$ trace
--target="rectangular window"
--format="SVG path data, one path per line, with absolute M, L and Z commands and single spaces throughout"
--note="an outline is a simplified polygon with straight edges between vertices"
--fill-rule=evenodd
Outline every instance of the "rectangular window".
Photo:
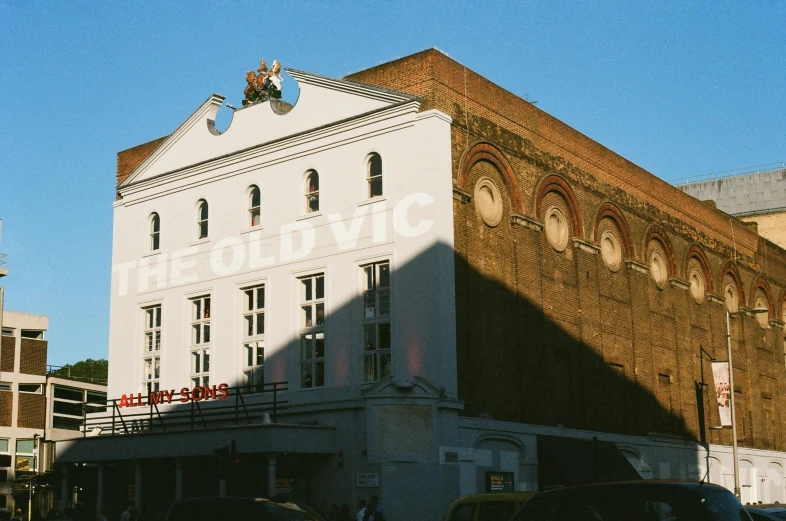
M 323 273 L 299 279 L 300 283 L 300 326 L 299 331 L 301 343 L 301 388 L 321 387 L 324 385 L 324 372 L 325 338 L 324 330 L 325 314 L 324 294 L 325 278 Z
M 197 386 L 209 386 L 210 357 L 210 321 L 211 309 L 210 304 L 211 300 L 209 296 L 205 296 L 191 299 L 192 312 L 191 321 L 191 349 L 190 372 L 192 385 Z
M 11 391 L 12 389 L 12 383 L 10 382 L 0 382 L 0 391 Z
M 374 382 L 391 375 L 391 336 L 390 313 L 390 277 L 389 262 L 386 261 L 363 266 L 364 286 L 363 300 L 364 312 L 363 318 L 364 346 L 363 352 L 364 360 L 364 382 Z
M 24 338 L 35 339 L 44 340 L 44 331 L 40 330 L 26 330 L 22 329 L 21 332 L 21 337 Z
M 9 449 L 9 440 L 0 438 L 0 453 L 8 453 Z
M 14 334 L 14 330 L 13 328 L 9 328 L 6 327 L 2 328 L 2 336 L 13 336 Z
M 43 384 L 25 384 L 19 383 L 18 388 L 20 393 L 41 394 L 43 393 Z
M 248 391 L 258 390 L 262 392 L 264 385 L 264 344 L 265 322 L 265 286 L 262 285 L 244 289 L 243 326 L 244 385 Z
M 144 327 L 143 366 L 143 384 L 147 392 L 158 392 L 160 385 L 160 360 L 162 309 L 161 304 L 143 309 L 145 322 Z
M 34 450 L 35 448 L 35 440 L 31 439 L 16 439 L 16 447 L 15 468 L 17 472 L 33 472 L 36 470 Z

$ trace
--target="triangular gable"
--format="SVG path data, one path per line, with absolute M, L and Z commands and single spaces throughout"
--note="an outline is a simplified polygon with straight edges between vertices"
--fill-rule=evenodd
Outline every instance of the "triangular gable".
M 410 95 L 347 80 L 338 80 L 287 68 L 289 75 L 296 80 L 300 88 L 299 97 L 293 108 L 286 114 L 278 114 L 272 102 L 265 102 L 235 110 L 229 127 L 220 134 L 215 128 L 215 117 L 225 98 L 215 93 L 195 112 L 120 184 L 121 188 L 171 171 L 243 150 L 264 143 L 397 104 L 417 99 Z

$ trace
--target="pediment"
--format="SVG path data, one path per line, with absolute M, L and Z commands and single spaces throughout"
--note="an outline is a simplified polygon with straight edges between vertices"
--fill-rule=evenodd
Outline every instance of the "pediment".
M 423 397 L 440 398 L 444 396 L 444 391 L 436 387 L 422 377 L 415 376 L 405 379 L 399 379 L 392 377 L 386 377 L 364 391 L 365 398 L 391 396 L 398 396 L 405 395 L 413 397 Z
M 219 133 L 215 127 L 216 116 L 225 99 L 222 95 L 213 94 L 119 185 L 119 189 L 157 176 L 216 158 L 222 157 L 288 136 L 292 136 L 336 122 L 346 120 L 400 103 L 413 101 L 418 99 L 410 95 L 348 80 L 338 80 L 292 69 L 286 69 L 290 76 L 297 81 L 300 90 L 297 102 L 287 111 L 282 109 L 281 102 L 268 101 L 233 110 L 231 123 L 225 131 Z

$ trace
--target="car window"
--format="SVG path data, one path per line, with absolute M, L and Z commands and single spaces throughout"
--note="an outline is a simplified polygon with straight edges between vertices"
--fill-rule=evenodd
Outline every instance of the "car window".
M 515 505 L 513 501 L 488 501 L 480 503 L 479 516 L 479 521 L 508 521 L 515 511 Z
M 455 508 L 453 512 L 449 521 L 472 521 L 473 517 L 474 509 L 475 504 L 464 504 Z

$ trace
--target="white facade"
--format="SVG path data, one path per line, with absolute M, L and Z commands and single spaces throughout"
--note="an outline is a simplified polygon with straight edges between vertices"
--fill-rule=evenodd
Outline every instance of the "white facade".
M 300 98 L 289 114 L 278 115 L 268 102 L 238 110 L 226 132 L 217 136 L 211 124 L 223 98 L 214 95 L 118 188 L 122 198 L 115 204 L 110 335 L 109 398 L 145 391 L 144 344 L 144 309 L 161 305 L 160 388 L 177 389 L 190 386 L 193 372 L 191 363 L 193 299 L 210 296 L 209 382 L 237 385 L 243 381 L 244 288 L 265 285 L 264 381 L 288 381 L 290 391 L 300 390 L 301 277 L 324 273 L 325 390 L 363 385 L 363 265 L 389 261 L 391 274 L 392 375 L 403 380 L 417 373 L 456 395 L 450 139 L 450 119 L 437 111 L 417 113 L 419 103 L 411 97 L 292 71 L 300 84 Z M 383 196 L 368 198 L 367 162 L 373 152 L 382 158 Z M 311 169 L 319 173 L 319 212 L 306 212 L 306 176 Z M 254 185 L 261 190 L 261 225 L 250 225 L 249 191 Z M 197 202 L 208 202 L 208 238 L 198 239 Z M 151 214 L 160 217 L 160 249 L 151 252 Z M 323 393 L 293 393 L 290 402 L 324 401 Z M 429 263 L 433 270 L 399 271 L 413 261 Z M 417 346 L 408 341 L 417 330 Z

